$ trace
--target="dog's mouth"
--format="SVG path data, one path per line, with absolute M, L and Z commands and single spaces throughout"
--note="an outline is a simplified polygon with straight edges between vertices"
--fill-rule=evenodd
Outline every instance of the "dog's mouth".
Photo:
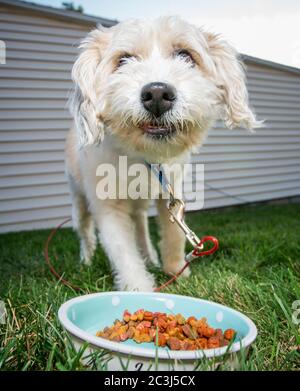
M 152 138 L 156 139 L 160 139 L 168 137 L 173 134 L 176 130 L 174 126 L 170 125 L 168 126 L 152 123 L 145 123 L 140 126 L 140 127 L 144 132 L 146 135 Z

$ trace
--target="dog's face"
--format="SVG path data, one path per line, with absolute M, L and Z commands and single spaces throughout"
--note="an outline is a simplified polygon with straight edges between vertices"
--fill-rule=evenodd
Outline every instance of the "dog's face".
M 201 142 L 206 131 L 215 119 L 223 119 L 228 127 L 243 126 L 251 129 L 257 125 L 253 114 L 249 108 L 243 71 L 237 59 L 235 50 L 215 35 L 208 33 L 175 17 L 164 17 L 153 21 L 132 20 L 120 23 L 109 29 L 97 29 L 91 32 L 82 45 L 83 51 L 74 65 L 73 76 L 76 86 L 72 107 L 79 133 L 79 140 L 82 145 L 94 144 L 102 140 L 104 128 L 109 129 L 128 148 L 147 154 L 170 157 L 192 148 Z

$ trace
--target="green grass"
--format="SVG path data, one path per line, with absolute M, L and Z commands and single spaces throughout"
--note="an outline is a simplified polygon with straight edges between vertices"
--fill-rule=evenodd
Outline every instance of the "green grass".
M 287 204 L 278 206 L 266 205 L 241 207 L 229 210 L 203 211 L 187 215 L 187 221 L 199 236 L 210 234 L 220 238 L 220 249 L 216 254 L 195 262 L 192 266 L 192 276 L 186 280 L 181 280 L 171 285 L 165 292 L 176 293 L 213 300 L 241 311 L 250 317 L 258 327 L 258 338 L 249 353 L 247 360 L 243 360 L 242 369 L 255 370 L 295 370 L 300 368 L 300 341 L 299 326 L 292 322 L 292 303 L 300 297 L 300 205 Z M 70 342 L 66 333 L 61 328 L 57 319 L 57 310 L 64 301 L 79 294 L 58 283 L 50 273 L 44 261 L 43 250 L 49 230 L 6 234 L 0 236 L 0 298 L 5 302 L 8 314 L 6 325 L 0 325 L 0 368 L 12 370 L 75 370 L 86 369 L 80 361 L 83 352 L 76 353 Z M 76 236 L 70 229 L 62 229 L 53 240 L 51 251 L 53 262 L 58 270 L 64 273 L 64 277 L 83 288 L 85 293 L 112 290 L 113 282 L 110 268 L 103 251 L 99 248 L 90 268 L 82 266 L 78 260 L 79 248 Z M 151 219 L 151 234 L 156 244 L 158 239 L 156 222 Z M 100 354 L 94 357 L 94 368 L 103 369 L 103 362 Z M 167 279 L 161 271 L 152 269 L 159 284 Z M 54 253 L 58 258 L 54 259 Z

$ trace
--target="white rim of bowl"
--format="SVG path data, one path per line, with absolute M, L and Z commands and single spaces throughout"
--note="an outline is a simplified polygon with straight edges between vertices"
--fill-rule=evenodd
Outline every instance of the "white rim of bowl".
M 233 353 L 238 351 L 242 348 L 249 346 L 256 338 L 257 334 L 257 329 L 252 320 L 240 312 L 231 308 L 218 303 L 207 300 L 181 295 L 163 293 L 110 291 L 112 292 L 103 292 L 84 295 L 71 299 L 60 306 L 58 313 L 58 317 L 62 325 L 70 334 L 99 348 L 108 350 L 112 353 L 120 353 L 133 356 L 140 356 L 150 358 L 155 358 L 156 356 L 161 359 L 194 360 L 204 358 L 211 358 L 221 356 L 225 354 L 228 347 L 212 349 L 189 351 L 177 351 L 138 347 L 140 346 L 135 347 L 107 340 L 103 338 L 94 336 L 74 325 L 67 317 L 67 311 L 74 303 L 78 303 L 92 297 L 103 296 L 110 296 L 117 295 L 121 296 L 140 295 L 163 297 L 178 297 L 193 301 L 198 301 L 213 304 L 219 308 L 228 310 L 237 315 L 245 321 L 249 328 L 249 333 L 239 341 L 233 343 L 227 353 Z

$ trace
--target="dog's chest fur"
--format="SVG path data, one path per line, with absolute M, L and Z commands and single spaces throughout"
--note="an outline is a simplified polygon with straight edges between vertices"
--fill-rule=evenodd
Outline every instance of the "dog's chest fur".
M 116 199 L 128 199 L 134 201 L 140 198 L 145 199 L 157 199 L 159 194 L 161 194 L 161 188 L 158 180 L 154 173 L 151 172 L 144 159 L 135 154 L 125 150 L 115 143 L 112 136 L 107 135 L 102 144 L 98 146 L 92 146 L 83 150 L 80 152 L 81 170 L 81 175 L 83 179 L 85 188 L 87 188 L 91 198 L 102 198 L 100 193 L 102 188 L 101 181 L 104 180 L 108 183 L 115 183 Z M 169 160 L 163 165 L 165 173 L 173 186 L 182 181 L 182 165 L 187 161 L 188 156 L 184 155 L 176 159 Z M 157 162 L 153 161 L 150 163 L 154 164 Z

